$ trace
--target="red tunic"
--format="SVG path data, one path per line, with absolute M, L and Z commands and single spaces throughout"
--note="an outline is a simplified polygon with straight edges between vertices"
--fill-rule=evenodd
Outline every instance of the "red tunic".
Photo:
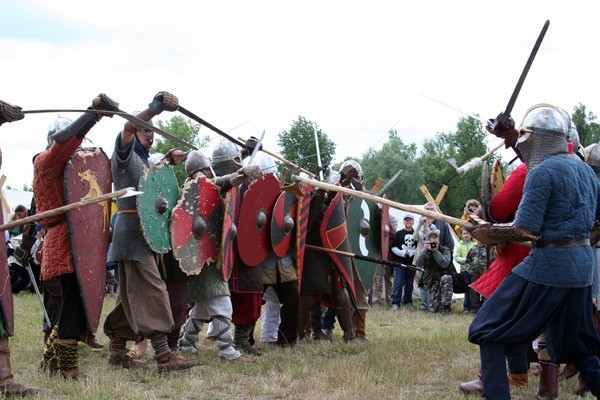
M 33 186 L 36 209 L 38 213 L 50 210 L 66 204 L 63 180 L 64 170 L 68 161 L 82 143 L 82 139 L 71 137 L 62 143 L 53 143 L 51 147 L 35 157 L 34 164 L 34 179 Z M 39 221 L 48 230 L 43 243 L 43 257 L 41 267 L 41 280 L 46 280 L 60 275 L 74 272 L 73 261 L 65 214 L 48 218 Z
M 470 286 L 475 290 L 488 299 L 502 281 L 512 270 L 517 265 L 529 254 L 530 248 L 511 242 L 507 242 L 500 252 L 495 260 L 489 267 L 487 271 L 475 282 Z M 522 163 L 509 176 L 499 192 L 489 204 L 489 213 L 494 220 L 503 221 L 510 221 L 514 220 L 515 214 L 522 197 L 523 189 L 527 171 L 526 164 Z

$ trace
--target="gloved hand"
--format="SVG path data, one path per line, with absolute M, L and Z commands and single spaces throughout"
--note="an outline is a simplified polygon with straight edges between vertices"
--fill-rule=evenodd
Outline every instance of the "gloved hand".
M 237 172 L 230 175 L 230 182 L 234 187 L 251 181 L 260 178 L 264 175 L 260 167 L 255 165 L 245 166 L 238 170 Z
M 92 100 L 92 104 L 90 108 L 96 110 L 109 111 L 116 112 L 120 111 L 119 108 L 119 103 L 103 93 L 101 93 Z M 105 115 L 111 117 L 114 115 L 112 114 L 100 114 Z
M 248 151 L 250 155 L 254 150 L 256 146 L 258 143 L 259 139 L 253 136 L 251 136 L 246 140 L 245 145 L 245 147 Z M 262 144 L 261 144 L 258 150 L 261 150 L 262 148 Z
M 13 122 L 24 118 L 24 114 L 22 112 L 22 107 L 10 104 L 1 100 L 0 101 L 0 125 L 6 122 Z
M 187 156 L 182 150 L 178 149 L 170 149 L 167 153 L 164 158 L 165 158 L 169 161 L 170 165 L 177 165 L 185 161 L 187 157 Z
M 163 111 L 177 111 L 178 107 L 178 98 L 172 94 L 164 91 L 162 91 L 157 93 L 154 97 L 152 101 L 148 106 L 154 113 L 158 115 Z

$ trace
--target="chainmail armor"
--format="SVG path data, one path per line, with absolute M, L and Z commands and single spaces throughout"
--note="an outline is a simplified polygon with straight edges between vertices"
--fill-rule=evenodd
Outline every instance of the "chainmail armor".
M 549 157 L 562 154 L 567 155 L 568 150 L 566 138 L 548 134 L 533 133 L 529 139 L 522 143 L 518 143 L 517 148 L 520 152 L 524 161 L 527 165 L 528 170 L 530 170 Z

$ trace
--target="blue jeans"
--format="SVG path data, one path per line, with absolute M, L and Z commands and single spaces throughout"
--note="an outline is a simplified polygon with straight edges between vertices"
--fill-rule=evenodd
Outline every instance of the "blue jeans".
M 400 305 L 400 303 L 405 304 L 412 304 L 413 281 L 415 277 L 416 271 L 407 268 L 399 267 L 394 267 L 394 278 L 392 292 L 392 305 Z

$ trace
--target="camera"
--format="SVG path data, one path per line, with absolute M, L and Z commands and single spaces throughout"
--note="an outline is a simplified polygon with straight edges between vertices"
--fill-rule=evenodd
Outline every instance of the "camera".
M 429 245 L 430 248 L 433 249 L 437 248 L 438 247 L 438 243 L 436 242 L 430 242 Z

